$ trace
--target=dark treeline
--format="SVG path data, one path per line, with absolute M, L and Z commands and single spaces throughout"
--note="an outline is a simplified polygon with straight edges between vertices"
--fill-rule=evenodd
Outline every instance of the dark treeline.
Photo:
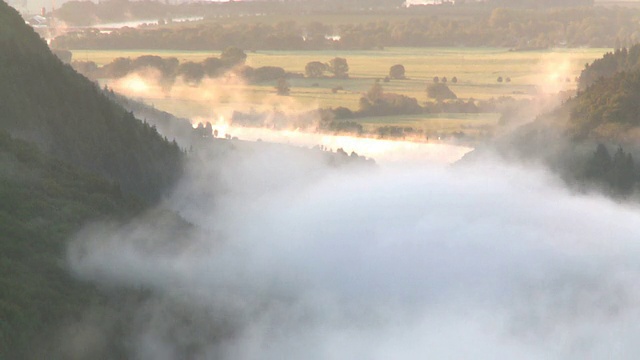
M 597 81 L 603 78 L 609 78 L 620 72 L 626 72 L 640 70 L 640 44 L 636 44 L 627 49 L 626 47 L 620 48 L 618 43 L 615 51 L 607 53 L 600 59 L 595 60 L 592 64 L 587 64 L 581 73 L 579 80 L 579 89 L 583 90 Z
M 640 42 L 640 25 L 637 20 L 640 15 L 640 11 L 631 9 L 582 7 L 575 8 L 531 9 L 497 8 L 486 14 L 481 13 L 476 16 L 418 16 L 403 20 L 387 20 L 381 16 L 379 21 L 345 24 L 329 24 L 316 21 L 302 24 L 294 21 L 288 21 L 272 24 L 255 22 L 250 24 L 242 23 L 225 24 L 210 22 L 193 25 L 135 29 L 125 28 L 108 33 L 91 30 L 73 32 L 57 37 L 53 43 L 54 47 L 72 49 L 141 49 L 220 50 L 233 46 L 249 50 L 309 50 L 332 49 L 368 49 L 392 46 L 422 47 L 435 46 L 485 46 L 508 47 L 521 50 L 559 46 L 577 47 L 581 46 L 600 47 L 613 47 L 617 44 L 625 45 Z
M 333 0 L 285 2 L 281 1 L 240 1 L 218 2 L 183 2 L 176 4 L 169 4 L 168 2 L 154 1 L 107 0 L 96 3 L 84 1 L 68 1 L 55 11 L 55 16 L 70 25 L 77 26 L 84 26 L 102 23 L 119 22 L 133 20 L 163 20 L 171 23 L 171 18 L 182 17 L 203 17 L 208 18 L 249 16 L 277 14 L 303 14 L 311 12 L 343 11 L 361 11 L 382 10 L 387 11 L 397 9 L 403 4 L 405 0 Z
M 570 119 L 568 128 L 571 135 L 578 139 L 593 139 L 601 141 L 611 139 L 630 144 L 635 142 L 639 139 L 638 128 L 640 128 L 640 70 L 626 72 L 619 72 L 610 77 L 602 77 L 573 99 L 568 104 L 571 108 Z
M 247 56 L 243 51 L 236 48 L 228 48 L 218 57 L 212 56 L 200 62 L 188 62 L 180 63 L 178 59 L 174 57 L 165 58 L 153 55 L 144 55 L 133 59 L 120 57 L 101 67 L 91 61 L 73 61 L 72 66 L 78 72 L 91 79 L 109 78 L 116 79 L 135 73 L 143 73 L 150 70 L 155 71 L 155 75 L 165 91 L 169 91 L 179 76 L 187 85 L 198 86 L 204 78 L 217 78 L 232 72 L 251 83 L 260 83 L 277 80 L 283 78 L 302 77 L 302 74 L 286 72 L 283 68 L 274 66 L 266 66 L 255 68 L 243 64 Z
M 458 0 L 453 7 L 453 2 L 445 1 L 439 6 L 414 6 L 410 9 L 403 8 L 404 0 L 312 0 L 287 2 L 277 1 L 241 1 L 219 2 L 183 2 L 172 5 L 168 2 L 152 1 L 109 0 L 96 3 L 84 1 L 68 1 L 55 11 L 55 16 L 69 25 L 76 26 L 84 26 L 102 23 L 118 22 L 134 20 L 160 20 L 164 23 L 170 23 L 172 18 L 187 17 L 203 17 L 208 20 L 223 17 L 246 17 L 279 14 L 295 15 L 347 13 L 368 14 L 392 13 L 396 14 L 426 12 L 433 14 L 449 14 L 453 12 L 464 15 L 490 12 L 494 7 L 524 8 L 535 9 L 566 7 L 593 6 L 593 0 L 491 0 L 480 2 Z

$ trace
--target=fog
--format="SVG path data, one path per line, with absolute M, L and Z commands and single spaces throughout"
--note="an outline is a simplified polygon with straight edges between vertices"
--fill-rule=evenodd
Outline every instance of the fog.
M 165 225 L 149 221 L 153 214 L 124 225 L 92 224 L 79 233 L 69 246 L 68 262 L 76 277 L 99 284 L 149 290 L 154 297 L 133 313 L 134 330 L 129 341 L 130 357 L 140 359 L 442 359 L 570 359 L 603 358 L 629 359 L 638 358 L 640 259 L 637 209 L 596 196 L 574 195 L 544 169 L 505 163 L 496 158 L 450 165 L 397 159 L 372 167 L 327 168 L 312 151 L 293 151 L 285 147 L 245 148 L 221 156 L 194 160 L 183 181 L 165 203 L 198 227 L 185 232 L 167 231 Z

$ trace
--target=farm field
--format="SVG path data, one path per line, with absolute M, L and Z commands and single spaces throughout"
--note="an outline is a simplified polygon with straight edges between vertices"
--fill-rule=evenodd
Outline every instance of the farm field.
M 289 80 L 291 91 L 290 96 L 275 96 L 274 82 L 239 86 L 235 84 L 227 96 L 204 97 L 200 102 L 193 92 L 208 92 L 214 90 L 205 87 L 219 87 L 215 93 L 224 93 L 226 88 L 218 82 L 206 82 L 199 88 L 188 91 L 173 91 L 168 97 L 141 93 L 128 94 L 182 117 L 208 117 L 218 108 L 230 109 L 236 107 L 240 109 L 283 106 L 301 109 L 344 106 L 356 110 L 360 98 L 376 80 L 387 76 L 391 65 L 402 64 L 406 70 L 406 79 L 381 83 L 385 92 L 401 94 L 416 98 L 420 104 L 427 101 L 426 86 L 436 77 L 449 79 L 448 85 L 458 98 L 482 100 L 507 96 L 518 98 L 529 98 L 542 93 L 551 94 L 576 88 L 576 80 L 585 64 L 591 62 L 611 50 L 602 48 L 558 49 L 515 52 L 500 48 L 389 48 L 382 50 L 360 51 L 271 51 L 249 52 L 246 64 L 255 68 L 263 66 L 279 66 L 290 72 L 303 74 L 306 63 L 313 61 L 327 62 L 334 57 L 342 57 L 348 60 L 350 79 L 318 78 L 293 78 Z M 189 61 L 198 62 L 220 53 L 196 51 L 103 51 L 80 50 L 72 52 L 74 60 L 93 61 L 102 66 L 118 57 L 137 57 L 143 55 L 156 55 L 164 57 L 176 57 L 182 62 Z M 376 124 L 382 126 L 402 123 L 396 116 L 357 120 L 367 127 Z M 401 119 L 411 119 L 412 127 L 421 127 L 417 123 L 429 121 L 422 114 L 419 121 L 407 115 Z M 449 115 L 449 123 L 457 123 L 457 128 L 472 120 L 464 119 L 453 120 Z M 473 116 L 496 120 L 494 114 Z M 458 79 L 457 84 L 450 81 L 454 76 Z M 111 81 L 101 81 L 102 84 L 111 85 Z M 499 84 L 498 77 L 502 77 L 504 81 Z M 445 127 L 446 120 L 438 123 Z
M 375 128 L 389 124 L 402 127 L 411 127 L 417 130 L 423 130 L 425 134 L 449 133 L 462 130 L 468 133 L 478 131 L 495 126 L 498 122 L 501 114 L 495 113 L 465 114 L 455 113 L 442 113 L 438 114 L 429 114 L 405 115 L 382 117 L 367 117 L 353 120 L 361 125 L 368 130 L 374 130 Z

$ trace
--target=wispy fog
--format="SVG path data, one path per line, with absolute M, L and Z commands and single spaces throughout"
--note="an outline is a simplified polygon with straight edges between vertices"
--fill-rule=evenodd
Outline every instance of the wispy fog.
M 496 160 L 456 166 L 396 162 L 377 167 L 326 169 L 312 152 L 295 152 L 277 146 L 258 151 L 250 148 L 208 160 L 210 165 L 195 164 L 167 204 L 200 228 L 187 233 L 168 233 L 160 225 L 141 220 L 122 227 L 97 223 L 80 232 L 69 248 L 69 264 L 76 275 L 92 282 L 149 290 L 155 297 L 131 316 L 136 326 L 130 340 L 130 356 L 139 359 L 530 359 L 638 359 L 640 328 L 640 238 L 638 210 L 602 198 L 574 195 L 565 190 L 559 181 L 543 170 L 504 164 Z

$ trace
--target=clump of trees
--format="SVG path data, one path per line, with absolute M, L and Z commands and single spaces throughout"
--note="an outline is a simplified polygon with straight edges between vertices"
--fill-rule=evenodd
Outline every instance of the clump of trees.
M 331 59 L 327 65 L 327 71 L 333 74 L 333 77 L 338 78 L 348 78 L 349 66 L 345 58 L 336 57 L 336 58 Z
M 313 61 L 306 64 L 305 69 L 305 75 L 310 78 L 318 78 L 323 77 L 326 72 L 333 74 L 333 78 L 348 78 L 349 65 L 345 58 L 335 57 L 328 62 L 324 63 L 317 61 Z
M 610 78 L 604 78 L 589 87 L 577 97 L 571 101 L 571 110 L 569 118 L 570 132 L 573 137 L 580 139 L 590 138 L 597 139 L 601 137 L 614 138 L 620 140 L 626 137 L 630 129 L 640 127 L 640 90 L 640 70 L 628 73 L 618 73 Z
M 427 97 L 439 101 L 450 99 L 457 99 L 457 95 L 444 83 L 434 83 L 428 85 L 426 90 L 427 92 Z
M 417 114 L 422 112 L 422 109 L 415 98 L 408 97 L 403 95 L 390 93 L 385 93 L 379 82 L 375 82 L 365 95 L 360 99 L 358 115 L 361 116 L 383 116 L 403 114 Z
M 323 76 L 324 74 L 328 69 L 327 63 L 323 63 L 318 61 L 313 61 L 308 63 L 307 63 L 305 67 L 305 75 L 310 78 L 318 78 Z
M 165 91 L 169 91 L 175 82 L 177 77 L 181 77 L 187 85 L 198 86 L 205 77 L 214 78 L 221 76 L 231 70 L 251 83 L 260 83 L 276 81 L 282 78 L 294 77 L 299 75 L 286 72 L 282 67 L 268 66 L 253 68 L 244 64 L 247 56 L 241 49 L 231 47 L 222 52 L 221 57 L 210 57 L 201 62 L 187 62 L 181 63 L 174 56 L 165 58 L 153 55 L 145 55 L 133 59 L 120 57 L 101 67 L 90 61 L 75 61 L 71 64 L 77 71 L 91 79 L 104 78 L 121 78 L 135 72 L 154 70 L 159 76 L 159 82 Z
M 609 52 L 599 59 L 590 64 L 587 63 L 582 71 L 578 80 L 578 89 L 585 90 L 601 78 L 609 78 L 620 72 L 627 72 L 640 70 L 640 44 L 636 44 L 628 49 L 624 48 L 618 48 L 613 52 Z
M 612 158 L 608 150 L 604 144 L 598 144 L 596 150 L 588 160 L 585 167 L 584 174 L 584 178 L 603 187 L 608 192 L 616 196 L 627 196 L 633 192 L 639 178 L 637 166 L 630 153 L 625 153 L 622 147 L 618 147 Z

